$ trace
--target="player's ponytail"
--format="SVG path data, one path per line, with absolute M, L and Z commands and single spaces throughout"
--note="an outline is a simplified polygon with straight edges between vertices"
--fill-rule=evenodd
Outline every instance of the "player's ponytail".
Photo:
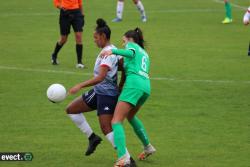
M 143 49 L 144 47 L 144 41 L 145 43 L 143 36 L 143 34 L 140 28 L 136 27 L 138 28 L 135 28 L 135 32 L 137 33 L 138 39 L 138 43 Z
M 95 31 L 100 34 L 105 34 L 106 38 L 109 40 L 111 35 L 111 31 L 105 20 L 101 18 L 97 19 L 96 21 L 97 27 L 96 25 Z
M 138 28 L 133 29 L 135 30 L 130 30 L 125 33 L 124 36 L 128 38 L 132 38 L 134 41 L 136 43 L 143 48 L 144 48 L 145 40 L 144 42 L 143 34 L 140 28 L 136 27 Z

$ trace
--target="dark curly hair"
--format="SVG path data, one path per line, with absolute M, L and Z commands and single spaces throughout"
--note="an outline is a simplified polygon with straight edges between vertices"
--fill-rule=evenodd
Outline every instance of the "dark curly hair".
M 97 27 L 96 25 L 95 31 L 99 34 L 105 34 L 106 38 L 109 39 L 110 39 L 111 35 L 111 31 L 108 25 L 107 25 L 105 20 L 101 18 L 97 19 L 96 21 Z

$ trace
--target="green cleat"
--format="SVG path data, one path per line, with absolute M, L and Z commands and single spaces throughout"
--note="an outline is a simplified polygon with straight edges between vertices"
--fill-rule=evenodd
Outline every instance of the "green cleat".
M 227 17 L 222 21 L 222 24 L 228 24 L 233 22 L 233 20 Z

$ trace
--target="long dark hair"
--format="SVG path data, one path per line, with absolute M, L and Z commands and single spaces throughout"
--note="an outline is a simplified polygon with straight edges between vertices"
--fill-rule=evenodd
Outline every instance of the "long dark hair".
M 143 34 L 140 28 L 136 27 L 138 28 L 133 29 L 135 30 L 130 30 L 125 33 L 124 36 L 128 38 L 132 38 L 134 41 L 136 43 L 142 47 L 143 48 L 144 48 L 145 42 L 143 36 Z
M 96 21 L 97 27 L 96 25 L 95 31 L 99 34 L 105 34 L 106 38 L 109 40 L 111 36 L 111 31 L 108 25 L 107 25 L 105 20 L 101 18 L 97 19 Z

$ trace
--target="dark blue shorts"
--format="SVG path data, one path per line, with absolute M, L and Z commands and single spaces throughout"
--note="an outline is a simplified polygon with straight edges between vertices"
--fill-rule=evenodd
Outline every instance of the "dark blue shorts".
M 83 31 L 84 21 L 84 17 L 79 9 L 73 10 L 66 10 L 66 11 L 62 9 L 60 11 L 59 25 L 60 23 L 60 31 L 61 35 L 68 35 L 70 32 L 71 25 L 73 28 L 75 33 L 76 32 L 81 32 Z
M 83 94 L 82 97 L 85 102 L 88 106 L 94 110 L 97 110 L 97 115 L 109 114 L 113 114 L 117 103 L 118 97 L 119 96 L 112 96 L 102 95 L 96 94 L 94 90 L 92 88 L 91 90 Z

